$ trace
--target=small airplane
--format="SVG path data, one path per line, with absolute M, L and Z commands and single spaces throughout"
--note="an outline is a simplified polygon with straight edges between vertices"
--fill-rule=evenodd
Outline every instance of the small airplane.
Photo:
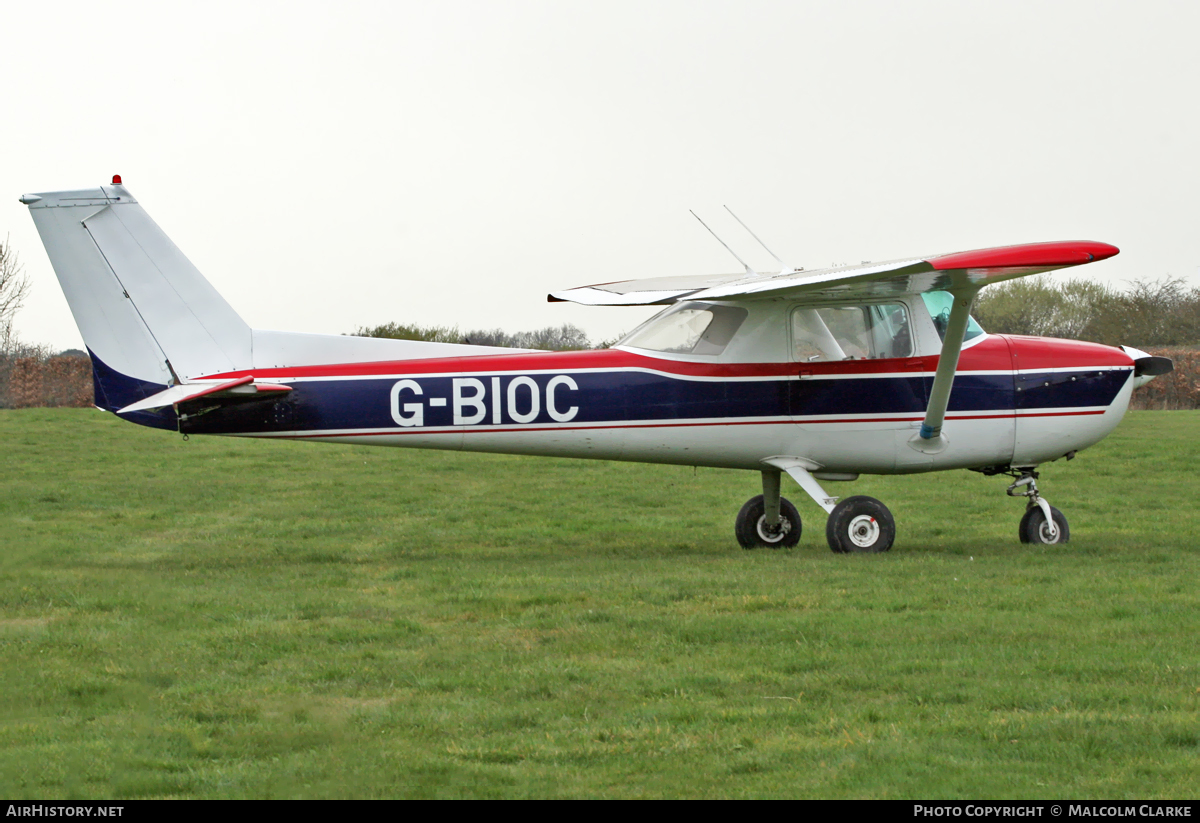
M 1037 489 L 1038 467 L 1095 444 L 1118 426 L 1135 387 L 1172 369 L 1171 361 L 1128 347 L 986 333 L 969 314 L 981 288 L 1009 279 L 1103 260 L 1119 253 L 1115 246 L 1089 241 L 1037 243 L 808 271 L 781 263 L 780 272 L 649 278 L 591 285 L 552 293 L 548 299 L 600 306 L 663 305 L 665 309 L 606 350 L 552 352 L 251 329 L 168 238 L 115 176 L 108 187 L 23 195 L 92 359 L 96 405 L 134 423 L 184 433 L 633 461 L 760 471 L 763 491 L 744 504 L 735 521 L 735 536 L 743 548 L 796 546 L 803 526 L 798 511 L 780 492 L 784 472 L 827 514 L 826 537 L 834 552 L 887 552 L 895 538 L 895 520 L 883 502 L 860 494 L 840 499 L 825 492 L 822 481 L 851 481 L 863 474 L 905 474 L 965 468 L 1013 478 L 1007 494 L 1027 500 L 1018 530 L 1022 543 L 1067 543 L 1069 522 Z

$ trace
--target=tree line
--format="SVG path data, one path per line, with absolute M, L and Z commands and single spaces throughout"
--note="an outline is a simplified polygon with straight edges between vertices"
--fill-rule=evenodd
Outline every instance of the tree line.
M 1182 279 L 1136 280 L 1125 290 L 1089 280 L 1076 279 L 1058 282 L 1044 275 L 1013 280 L 984 289 L 976 301 L 972 313 L 987 332 L 1086 340 L 1115 346 L 1154 347 L 1200 347 L 1200 288 L 1190 287 Z M 370 327 L 358 327 L 352 334 L 360 336 L 559 351 L 607 348 L 617 341 L 613 340 L 592 343 L 585 331 L 571 324 L 513 333 L 498 328 L 463 331 L 451 326 L 426 326 L 396 322 Z
M 1130 408 L 1153 409 L 1200 409 L 1200 290 L 1180 279 L 1136 280 L 1126 290 L 1084 279 L 1057 281 L 1045 275 L 1012 280 L 982 290 L 972 313 L 987 332 L 1085 340 L 1114 346 L 1127 345 L 1173 359 L 1175 370 L 1136 390 Z M 615 339 L 592 345 L 585 332 L 570 323 L 527 332 L 508 333 L 500 329 L 461 332 L 455 327 L 390 324 L 356 329 L 354 335 L 547 350 L 573 350 L 610 347 Z
M 372 327 L 359 327 L 352 334 L 356 336 L 501 347 L 558 351 L 568 351 L 607 348 L 616 343 L 616 339 L 603 341 L 593 344 L 586 332 L 573 324 L 567 323 L 529 331 L 507 332 L 499 328 L 470 330 L 462 333 L 457 327 L 445 326 L 426 326 L 393 322 Z
M 1182 279 L 1137 280 L 1124 290 L 1083 278 L 1058 282 L 1043 275 L 1009 281 L 983 289 L 972 312 L 986 332 L 1086 340 L 1111 345 L 1128 345 L 1143 349 L 1147 347 L 1195 347 L 1200 345 L 1200 289 L 1188 286 Z
M 56 353 L 47 346 L 31 345 L 20 341 L 13 328 L 14 318 L 29 293 L 30 282 L 7 238 L 0 246 L 0 408 L 53 407 L 87 407 L 93 405 L 93 391 L 90 360 L 84 351 L 74 350 Z
M 1128 345 L 1173 358 L 1176 370 L 1149 383 L 1135 394 L 1134 408 L 1200 408 L 1200 288 L 1189 287 L 1182 279 L 1136 280 L 1125 290 L 1081 278 L 1059 282 L 1045 275 L 1013 280 L 982 290 L 972 312 L 987 332 L 1087 340 L 1112 345 Z M 0 243 L 0 408 L 43 406 L 87 406 L 92 404 L 91 368 L 86 353 L 75 350 L 56 353 L 47 347 L 22 343 L 13 332 L 13 318 L 28 292 L 29 282 L 8 242 Z M 617 340 L 591 341 L 586 332 L 571 323 L 512 333 L 499 328 L 461 331 L 458 327 L 393 322 L 356 328 L 352 335 L 359 336 L 558 351 L 609 348 Z
M 972 313 L 987 332 L 1085 340 L 1114 346 L 1127 345 L 1173 359 L 1174 371 L 1156 378 L 1134 392 L 1130 407 L 1136 409 L 1200 409 L 1200 290 L 1180 279 L 1136 280 L 1125 290 L 1081 278 L 1058 282 L 1045 275 L 1014 280 L 982 290 Z

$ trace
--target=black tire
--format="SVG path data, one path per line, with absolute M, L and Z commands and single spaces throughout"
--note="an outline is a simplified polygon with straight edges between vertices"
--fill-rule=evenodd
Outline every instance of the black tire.
M 1033 505 L 1028 507 L 1019 524 L 1019 539 L 1022 544 L 1027 544 L 1030 542 L 1027 536 L 1028 532 L 1028 523 L 1034 511 L 1039 510 L 1039 506 Z
M 739 512 L 735 524 L 735 534 L 738 542 L 743 548 L 748 550 L 766 547 L 774 549 L 794 547 L 798 544 L 802 530 L 801 518 L 795 506 L 785 498 L 780 497 L 780 526 L 777 532 L 773 533 L 766 529 L 764 499 L 761 494 L 747 501 Z
M 1035 505 L 1027 511 L 1020 524 L 1021 539 L 1023 543 L 1047 545 L 1057 545 L 1069 542 L 1070 535 L 1068 522 L 1062 512 L 1056 508 L 1050 507 L 1051 514 L 1055 525 L 1059 531 L 1056 539 L 1052 539 L 1048 536 L 1046 519 L 1040 507 Z
M 827 540 L 832 551 L 836 553 L 876 553 L 888 551 L 892 546 L 895 536 L 895 519 L 882 501 L 866 496 L 852 496 L 838 503 L 830 514 L 826 524 Z

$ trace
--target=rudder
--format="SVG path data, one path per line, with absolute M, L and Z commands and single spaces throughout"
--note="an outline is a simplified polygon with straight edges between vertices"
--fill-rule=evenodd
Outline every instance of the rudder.
M 87 190 L 43 193 L 22 196 L 21 201 L 27 204 L 77 324 L 93 359 L 98 405 L 114 412 L 126 398 L 210 374 L 252 367 L 252 333 L 249 327 L 163 232 L 121 184 Z

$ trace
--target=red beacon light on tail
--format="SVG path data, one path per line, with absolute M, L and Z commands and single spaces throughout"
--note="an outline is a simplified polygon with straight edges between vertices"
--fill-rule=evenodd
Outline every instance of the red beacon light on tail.
M 122 180 L 121 175 L 115 174 L 112 178 L 112 185 L 122 185 Z

